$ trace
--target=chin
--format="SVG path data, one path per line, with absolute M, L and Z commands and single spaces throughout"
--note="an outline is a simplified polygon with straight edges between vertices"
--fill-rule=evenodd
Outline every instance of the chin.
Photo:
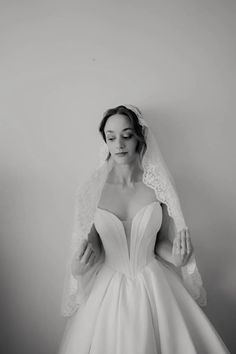
M 120 164 L 125 164 L 129 163 L 129 159 L 122 159 L 116 158 L 114 159 L 115 163 Z
M 113 156 L 113 161 L 114 159 L 115 163 L 120 164 L 127 164 L 131 163 L 138 158 L 137 157 L 134 153 L 134 155 L 127 155 L 123 157 Z

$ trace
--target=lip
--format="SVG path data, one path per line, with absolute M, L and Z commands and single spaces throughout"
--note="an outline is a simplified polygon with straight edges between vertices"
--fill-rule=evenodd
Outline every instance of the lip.
M 124 156 L 128 153 L 127 152 L 123 152 L 121 153 L 116 153 L 116 155 L 120 156 Z

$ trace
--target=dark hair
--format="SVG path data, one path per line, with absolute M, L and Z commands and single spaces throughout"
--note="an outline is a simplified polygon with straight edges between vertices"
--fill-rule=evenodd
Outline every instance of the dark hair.
M 120 114 L 124 115 L 129 118 L 130 121 L 133 129 L 134 129 L 134 133 L 138 141 L 136 148 L 136 152 L 138 152 L 139 153 L 141 158 L 142 158 L 147 148 L 146 141 L 144 134 L 143 135 L 142 125 L 140 125 L 137 115 L 130 109 L 122 105 L 116 106 L 118 107 L 108 109 L 105 113 L 101 122 L 100 121 L 99 130 L 106 144 L 106 138 L 104 130 L 107 121 L 109 117 L 116 114 Z M 110 156 L 111 156 L 110 151 L 106 159 L 107 160 L 109 160 Z

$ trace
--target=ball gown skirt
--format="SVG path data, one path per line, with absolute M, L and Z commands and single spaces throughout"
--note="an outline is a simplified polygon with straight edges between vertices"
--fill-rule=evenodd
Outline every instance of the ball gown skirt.
M 97 208 L 95 213 L 94 224 L 101 238 L 105 252 L 105 261 L 97 274 L 91 290 L 86 300 L 68 320 L 60 345 L 59 354 L 197 354 L 221 354 L 229 352 L 219 335 L 205 314 L 189 293 L 184 286 L 180 277 L 173 269 L 154 254 L 154 249 L 157 233 L 161 226 L 162 220 L 162 209 L 159 201 L 155 201 L 141 208 L 132 220 L 122 221 L 114 214 L 104 209 Z M 130 247 L 127 241 L 128 228 L 130 231 Z

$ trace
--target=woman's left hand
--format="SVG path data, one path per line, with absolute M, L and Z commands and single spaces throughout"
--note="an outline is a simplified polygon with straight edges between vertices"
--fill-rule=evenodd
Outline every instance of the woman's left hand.
M 175 266 L 180 267 L 186 265 L 193 252 L 193 246 L 191 241 L 190 234 L 188 229 L 184 229 L 180 231 L 179 231 L 177 235 L 173 241 L 172 252 L 172 256 L 174 260 Z

